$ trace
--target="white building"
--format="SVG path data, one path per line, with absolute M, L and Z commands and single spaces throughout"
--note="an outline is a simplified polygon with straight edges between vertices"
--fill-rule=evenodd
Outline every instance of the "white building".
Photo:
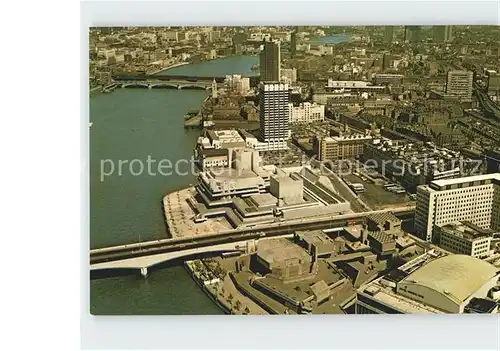
M 489 256 L 491 252 L 490 248 L 493 231 L 480 228 L 467 221 L 455 222 L 444 225 L 436 226 L 436 235 L 438 239 L 440 247 L 448 251 L 458 254 L 463 254 L 479 258 L 484 258 Z
M 289 109 L 290 121 L 292 124 L 307 123 L 319 122 L 324 121 L 325 115 L 325 106 L 313 103 L 306 102 L 294 107 L 292 103 L 289 104 Z
M 433 180 L 430 185 L 422 185 L 417 188 L 417 202 L 415 218 L 415 230 L 420 237 L 431 242 L 435 226 L 454 222 L 467 220 L 481 228 L 499 230 L 500 226 L 500 173 L 449 179 Z
M 289 85 L 276 82 L 261 82 L 259 88 L 260 120 L 260 131 L 261 141 L 267 143 L 270 150 L 280 150 L 288 148 L 287 143 L 291 135 L 290 129 L 289 102 Z
M 230 89 L 235 92 L 237 92 L 243 95 L 246 95 L 250 90 L 250 79 L 247 77 L 243 77 L 240 75 L 232 74 L 234 75 L 226 75 L 225 82 L 225 83 L 228 87 Z

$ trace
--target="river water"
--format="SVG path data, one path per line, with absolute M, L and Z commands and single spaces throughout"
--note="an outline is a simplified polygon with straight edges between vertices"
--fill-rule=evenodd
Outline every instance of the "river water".
M 183 129 L 184 115 L 191 109 L 198 108 L 208 93 L 199 90 L 141 89 L 116 89 L 113 93 L 92 95 L 90 99 L 90 120 L 93 124 L 90 131 L 90 244 L 92 248 L 166 238 L 166 230 L 162 209 L 162 199 L 165 194 L 193 183 L 196 179 L 191 175 L 161 176 L 154 167 L 147 171 L 147 160 L 168 160 L 173 164 L 180 159 L 190 159 L 199 131 Z M 146 279 L 138 274 L 90 280 L 90 312 L 94 314 L 216 314 L 222 313 L 194 282 L 180 264 L 152 272 Z M 257 75 L 249 68 L 258 62 L 257 56 L 236 56 L 232 57 L 177 67 L 158 74 L 172 74 L 206 76 L 223 76 L 227 74 Z M 141 163 L 146 169 L 139 175 Z M 119 167 L 120 160 L 129 162 L 122 162 L 121 173 Z

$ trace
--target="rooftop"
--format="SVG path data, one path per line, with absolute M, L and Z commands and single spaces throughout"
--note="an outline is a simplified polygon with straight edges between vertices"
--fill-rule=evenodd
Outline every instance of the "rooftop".
M 493 230 L 489 229 L 485 229 L 481 228 L 474 224 L 468 221 L 458 221 L 439 226 L 444 230 L 449 233 L 451 233 L 456 236 L 472 240 L 478 238 L 492 236 Z
M 378 213 L 374 213 L 370 214 L 367 218 L 372 221 L 378 224 L 384 224 L 387 222 L 402 222 L 391 212 L 382 212 Z
M 445 295 L 459 303 L 463 302 L 483 286 L 486 282 L 494 277 L 498 274 L 497 269 L 492 265 L 480 259 L 465 255 L 448 255 L 431 261 L 420 268 L 416 270 L 400 282 L 412 283 L 435 291 Z
M 265 260 L 270 264 L 280 263 L 285 265 L 289 262 L 295 264 L 299 260 L 303 262 L 307 261 L 311 262 L 311 258 L 307 251 L 285 238 L 277 238 L 279 239 L 265 240 L 260 240 L 258 244 L 257 253 L 261 258 Z
M 464 183 L 473 182 L 492 179 L 499 181 L 500 181 L 500 173 L 495 173 L 491 174 L 488 174 L 472 176 L 465 177 L 459 178 L 448 179 L 436 180 L 430 184 L 434 184 L 439 187 L 443 187 L 447 185 L 450 185 Z
M 334 243 L 334 241 L 326 234 L 321 230 L 316 230 L 312 231 L 298 231 L 297 234 L 300 238 L 308 243 L 317 245 L 322 244 L 327 244 Z

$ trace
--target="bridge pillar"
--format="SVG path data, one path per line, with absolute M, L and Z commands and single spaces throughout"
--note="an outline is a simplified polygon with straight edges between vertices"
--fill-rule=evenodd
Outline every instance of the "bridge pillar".
M 147 277 L 148 271 L 147 267 L 142 267 L 141 270 L 141 274 L 143 277 Z
M 183 89 L 182 88 L 181 85 L 178 85 L 177 88 L 179 90 Z
M 152 88 L 152 84 L 148 84 L 148 89 L 151 90 Z

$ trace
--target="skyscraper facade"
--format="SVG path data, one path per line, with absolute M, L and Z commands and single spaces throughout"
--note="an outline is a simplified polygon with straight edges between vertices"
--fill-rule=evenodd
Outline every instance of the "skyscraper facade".
M 264 82 L 280 82 L 280 41 L 265 41 L 263 44 L 263 49 L 260 54 L 260 80 Z
M 289 85 L 277 82 L 261 82 L 259 86 L 260 120 L 260 135 L 262 141 L 268 143 L 269 150 L 278 150 L 287 148 L 287 142 L 290 136 L 289 93 Z
M 394 26 L 385 26 L 384 31 L 384 38 L 387 43 L 392 43 L 394 39 Z
M 296 26 L 294 30 L 291 34 L 290 50 L 290 54 L 291 58 L 294 58 L 296 55 L 297 36 L 297 28 Z
M 452 36 L 452 27 L 453 26 L 450 25 L 446 26 L 434 26 L 433 29 L 433 38 L 435 42 L 448 42 L 452 41 L 453 37 Z
M 421 26 L 405 26 L 405 42 L 413 43 L 418 42 L 422 40 L 421 30 Z

